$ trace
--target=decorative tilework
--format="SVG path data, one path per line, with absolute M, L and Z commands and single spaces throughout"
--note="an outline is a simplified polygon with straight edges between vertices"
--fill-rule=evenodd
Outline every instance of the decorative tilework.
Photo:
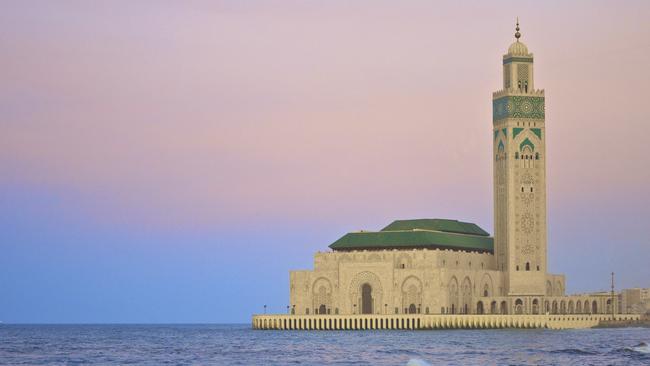
M 531 128 L 531 130 L 541 141 L 542 137 L 542 134 L 541 129 L 537 128 Z
M 493 121 L 500 120 L 506 118 L 522 118 L 545 119 L 545 102 L 544 97 L 520 96 L 506 96 L 493 100 Z
M 524 146 L 530 146 L 533 151 L 534 151 L 535 147 L 533 143 L 527 138 L 520 144 L 520 150 L 522 150 Z
M 517 127 L 513 128 L 513 139 L 516 138 L 517 135 L 525 129 L 523 128 L 515 128 Z

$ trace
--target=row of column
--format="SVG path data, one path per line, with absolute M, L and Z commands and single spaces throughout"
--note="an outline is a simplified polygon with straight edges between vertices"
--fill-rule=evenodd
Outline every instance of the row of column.
M 254 318 L 253 329 L 300 330 L 359 330 L 382 329 L 390 330 L 397 329 L 445 329 L 468 328 L 474 329 L 481 328 L 546 328 L 548 317 L 543 315 L 537 316 L 497 315 L 492 316 L 486 315 L 444 315 L 442 316 L 424 316 L 416 317 L 394 316 L 370 317 L 358 317 L 350 316 L 346 317 L 316 316 L 309 317 L 291 316 L 267 316 Z

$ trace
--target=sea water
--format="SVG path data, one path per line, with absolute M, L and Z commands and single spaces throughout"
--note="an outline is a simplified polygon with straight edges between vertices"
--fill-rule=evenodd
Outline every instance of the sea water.
M 270 331 L 252 330 L 249 325 L 13 325 L 1 324 L 0 329 L 0 364 L 21 365 L 168 365 L 399 365 L 403 366 L 442 365 L 650 365 L 650 353 L 647 345 L 650 341 L 650 328 L 638 328 L 566 330 L 473 330 L 365 331 Z

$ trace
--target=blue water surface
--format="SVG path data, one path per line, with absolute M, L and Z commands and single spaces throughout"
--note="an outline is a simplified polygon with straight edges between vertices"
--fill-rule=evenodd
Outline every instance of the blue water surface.
M 252 330 L 249 325 L 5 325 L 0 325 L 0 364 L 15 365 L 248 365 L 529 365 L 650 365 L 650 350 L 641 342 L 650 343 L 650 328 L 562 330 L 442 330 L 420 331 L 268 331 Z

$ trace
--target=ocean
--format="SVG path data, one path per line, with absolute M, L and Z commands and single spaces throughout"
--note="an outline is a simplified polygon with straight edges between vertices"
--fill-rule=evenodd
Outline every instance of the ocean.
M 253 331 L 249 325 L 16 325 L 1 324 L 0 329 L 0 364 L 5 365 L 266 365 L 392 365 L 411 366 L 434 365 L 650 365 L 650 328 L 591 329 L 575 330 L 462 330 L 398 331 Z

